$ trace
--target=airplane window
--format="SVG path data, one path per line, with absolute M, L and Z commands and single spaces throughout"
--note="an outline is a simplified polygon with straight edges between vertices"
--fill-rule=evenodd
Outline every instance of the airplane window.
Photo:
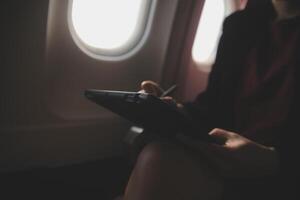
M 70 5 L 69 24 L 73 38 L 80 48 L 92 56 L 99 58 L 104 58 L 100 55 L 110 57 L 119 56 L 126 53 L 134 48 L 141 41 L 142 37 L 145 33 L 146 27 L 149 20 L 150 9 L 152 0 L 74 0 L 70 0 Z
M 198 28 L 195 39 L 192 51 L 192 55 L 193 59 L 196 63 L 204 63 L 208 64 L 213 62 L 215 57 L 217 45 L 219 38 L 222 26 L 223 21 L 225 17 L 228 13 L 228 9 L 227 0 L 206 0 L 203 9 L 200 20 L 199 21 Z

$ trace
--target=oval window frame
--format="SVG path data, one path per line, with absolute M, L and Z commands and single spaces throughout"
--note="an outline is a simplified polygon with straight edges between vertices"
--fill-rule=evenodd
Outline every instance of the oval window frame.
M 221 23 L 221 25 L 219 28 L 219 32 L 217 38 L 215 38 L 215 42 L 212 49 L 211 50 L 210 54 L 205 58 L 207 59 L 200 60 L 196 57 L 199 55 L 195 53 L 197 47 L 195 47 L 196 44 L 199 38 L 197 38 L 198 32 L 200 28 L 202 15 L 199 19 L 199 20 L 195 34 L 195 36 L 191 51 L 191 56 L 193 61 L 198 67 L 203 68 L 204 65 L 205 67 L 210 66 L 214 63 L 216 56 L 217 50 L 220 37 L 222 34 L 222 27 L 223 23 Z M 223 0 L 224 5 L 223 20 L 229 15 L 236 10 L 236 6 L 234 1 L 230 0 L 232 1 Z
M 157 0 L 146 0 L 142 3 L 140 16 L 138 20 L 137 25 L 134 32 L 129 38 L 126 43 L 117 48 L 108 49 L 98 48 L 89 45 L 85 42 L 83 40 L 77 33 L 73 24 L 72 14 L 73 10 L 73 0 L 69 0 L 68 5 L 68 27 L 73 40 L 78 48 L 82 51 L 87 55 L 93 58 L 98 60 L 111 61 L 118 61 L 122 60 L 127 59 L 137 53 L 142 47 L 145 43 L 150 33 L 151 28 L 155 13 L 156 3 L 157 5 Z M 142 12 L 143 9 L 146 12 Z

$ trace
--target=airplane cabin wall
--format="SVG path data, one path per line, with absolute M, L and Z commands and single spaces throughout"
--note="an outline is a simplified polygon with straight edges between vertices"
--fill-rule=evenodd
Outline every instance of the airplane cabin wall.
M 0 63 L 1 75 L 0 82 L 1 80 L 0 117 L 0 170 L 20 166 L 43 158 L 32 159 L 34 154 L 38 157 L 43 150 L 36 151 L 37 146 L 41 145 L 43 136 L 40 133 L 33 136 L 31 131 L 25 131 L 36 124 L 40 124 L 46 121 L 48 116 L 40 116 L 44 112 L 40 96 L 42 88 L 42 76 L 44 68 L 44 51 L 45 47 L 48 1 L 41 1 L 37 0 L 23 1 L 12 0 L 10 1 L 1 2 L 0 10 L 1 20 L 1 56 Z
M 140 51 L 126 60 L 110 62 L 97 60 L 88 56 L 80 50 L 72 39 L 67 25 L 67 0 L 55 0 L 45 1 L 36 0 L 20 1 L 13 0 L 1 2 L 1 34 L 2 38 L 1 51 L 1 89 L 2 95 L 0 99 L 0 171 L 14 170 L 38 166 L 44 166 L 61 165 L 98 159 L 120 154 L 124 150 L 122 144 L 123 136 L 131 124 L 117 116 L 88 101 L 83 97 L 82 93 L 85 88 L 114 89 L 125 90 L 138 90 L 140 81 L 147 79 L 158 81 L 162 80 L 162 74 L 169 44 L 169 40 L 177 7 L 177 0 L 171 0 L 157 1 L 152 27 L 149 37 Z

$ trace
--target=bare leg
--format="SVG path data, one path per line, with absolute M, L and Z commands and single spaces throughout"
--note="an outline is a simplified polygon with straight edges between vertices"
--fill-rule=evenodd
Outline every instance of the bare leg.
M 201 163 L 201 158 L 197 158 L 189 152 L 185 150 L 181 147 L 173 144 L 163 143 L 151 143 L 145 147 L 139 156 L 134 169 L 129 180 L 124 197 L 124 200 L 199 200 L 216 200 L 221 199 L 221 195 L 223 186 L 221 179 L 211 170 L 205 162 Z

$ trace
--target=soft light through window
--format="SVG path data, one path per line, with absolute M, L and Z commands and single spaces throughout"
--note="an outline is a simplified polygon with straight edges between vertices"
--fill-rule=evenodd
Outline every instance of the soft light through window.
M 145 0 L 73 0 L 71 17 L 73 26 L 76 33 L 82 42 L 91 47 L 98 49 L 110 50 L 119 48 L 125 45 L 127 45 L 128 41 L 132 40 L 132 37 L 136 36 L 137 28 L 142 10 Z
M 225 6 L 223 0 L 206 0 L 204 6 L 200 21 L 198 27 L 193 47 L 192 54 L 194 60 L 199 63 L 209 63 L 213 60 L 215 56 L 215 52 L 219 37 L 222 25 L 225 15 Z

